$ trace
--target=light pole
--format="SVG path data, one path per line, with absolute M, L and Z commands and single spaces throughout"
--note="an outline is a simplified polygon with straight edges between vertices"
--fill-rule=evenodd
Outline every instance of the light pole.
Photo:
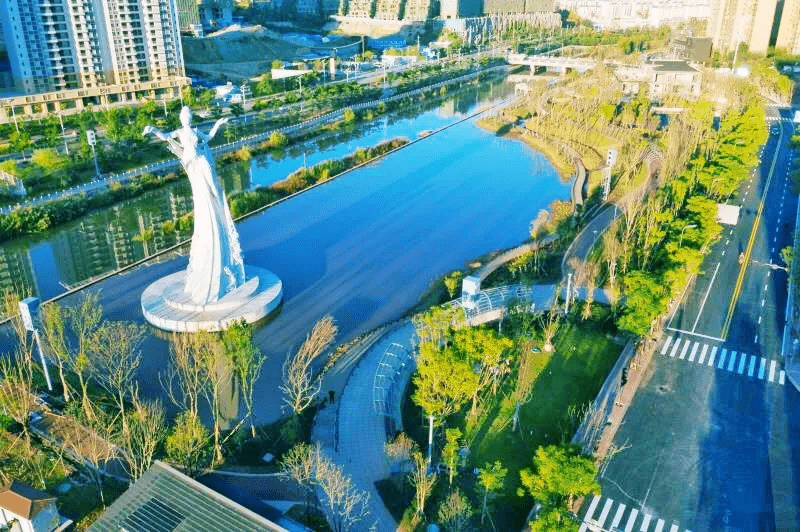
M 53 388 L 46 361 L 39 336 L 38 329 L 38 314 L 40 302 L 39 298 L 33 297 L 29 297 L 19 302 L 19 308 L 24 327 L 27 331 L 32 333 L 34 341 L 38 350 L 48 391 L 52 392 Z
M 682 247 L 682 239 L 684 231 L 688 228 L 695 228 L 698 226 L 695 224 L 688 224 L 681 229 L 679 241 L 679 248 Z
M 61 113 L 59 111 L 59 115 L 58 113 L 62 134 L 62 138 L 64 142 L 65 150 L 66 155 L 69 155 L 69 150 L 67 140 L 65 134 L 65 130 Z
M 87 130 L 86 135 L 87 133 L 87 141 L 91 148 L 93 153 L 94 162 L 96 171 L 96 177 L 99 179 L 101 175 L 97 158 L 95 146 L 96 142 L 96 133 L 92 130 Z
M 572 272 L 570 272 L 569 274 L 568 272 L 567 288 L 565 302 L 565 314 L 569 314 L 569 310 L 570 298 L 571 288 Z

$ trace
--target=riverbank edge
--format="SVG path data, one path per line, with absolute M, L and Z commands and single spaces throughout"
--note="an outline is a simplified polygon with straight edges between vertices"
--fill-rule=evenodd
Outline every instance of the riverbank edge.
M 476 122 L 478 126 L 492 133 L 501 138 L 507 138 L 525 143 L 528 146 L 543 155 L 556 170 L 563 183 L 570 182 L 572 174 L 572 166 L 565 160 L 553 153 L 555 149 L 553 145 L 549 142 L 540 141 L 520 131 L 510 123 L 506 124 L 512 126 L 507 132 L 500 132 L 503 126 L 498 128 L 488 123 L 488 119 L 481 119 Z

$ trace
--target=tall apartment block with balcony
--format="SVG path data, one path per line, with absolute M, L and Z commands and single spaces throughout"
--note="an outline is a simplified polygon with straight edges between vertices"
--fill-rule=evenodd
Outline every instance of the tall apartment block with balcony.
M 40 115 L 49 112 L 78 111 L 91 104 L 97 105 L 151 99 L 178 97 L 182 86 L 188 84 L 184 68 L 175 0 L 0 0 L 0 20 L 17 91 L 23 95 L 0 99 L 0 124 L 20 115 Z

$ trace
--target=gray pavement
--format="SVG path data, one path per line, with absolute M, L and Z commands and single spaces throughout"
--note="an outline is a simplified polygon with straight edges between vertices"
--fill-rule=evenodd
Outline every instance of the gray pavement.
M 726 229 L 703 263 L 703 274 L 688 288 L 655 353 L 654 358 L 616 436 L 615 444 L 624 450 L 611 459 L 602 471 L 600 482 L 609 508 L 602 522 L 608 527 L 621 504 L 628 508 L 621 513 L 623 527 L 633 510 L 639 511 L 631 525 L 646 531 L 643 515 L 650 515 L 649 530 L 662 518 L 667 531 L 673 523 L 696 532 L 708 530 L 741 531 L 800 531 L 800 443 L 795 436 L 800 430 L 800 394 L 785 379 L 780 355 L 787 284 L 786 273 L 768 266 L 779 262 L 779 249 L 792 242 L 797 200 L 786 180 L 789 156 L 784 137 L 772 136 L 764 150 L 761 166 L 731 201 L 743 207 L 738 226 Z M 758 227 L 738 291 L 739 253 L 746 252 L 753 226 Z M 594 518 L 601 516 L 601 505 L 594 506 Z M 589 500 L 582 511 L 589 512 Z
M 409 353 L 413 352 L 412 343 L 415 328 L 408 320 L 382 336 L 361 358 L 349 377 L 343 391 L 336 400 L 338 404 L 326 405 L 323 411 L 325 415 L 317 415 L 311 438 L 321 443 L 325 452 L 350 475 L 358 488 L 369 493 L 371 500 L 370 507 L 372 514 L 369 519 L 357 525 L 355 531 L 368 531 L 374 522 L 378 531 L 396 530 L 396 523 L 385 507 L 375 487 L 375 482 L 388 477 L 390 473 L 389 463 L 385 455 L 384 446 L 387 440 L 387 421 L 384 415 L 376 413 L 373 401 L 373 391 L 376 375 L 385 352 L 394 344 L 404 345 Z M 400 403 L 403 391 L 402 386 L 398 386 L 391 395 L 393 427 L 402 431 L 402 421 L 400 417 Z M 397 383 L 406 383 L 416 366 L 410 359 L 396 376 Z M 335 431 L 339 438 L 331 438 L 331 431 Z

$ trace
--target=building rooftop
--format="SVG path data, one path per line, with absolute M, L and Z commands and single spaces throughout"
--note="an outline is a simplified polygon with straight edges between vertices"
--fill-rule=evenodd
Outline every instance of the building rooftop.
M 56 498 L 45 492 L 39 491 L 19 481 L 14 480 L 0 487 L 0 507 L 7 509 L 15 514 L 30 520 L 36 516 L 39 512 L 51 504 L 55 502 Z
M 146 473 L 109 507 L 103 515 L 88 529 L 92 532 L 218 532 L 251 532 L 264 531 L 287 532 L 284 528 L 260 516 L 163 463 L 157 460 Z
M 697 70 L 689 65 L 686 61 L 674 60 L 658 60 L 653 62 L 655 71 L 666 72 L 697 72 Z

